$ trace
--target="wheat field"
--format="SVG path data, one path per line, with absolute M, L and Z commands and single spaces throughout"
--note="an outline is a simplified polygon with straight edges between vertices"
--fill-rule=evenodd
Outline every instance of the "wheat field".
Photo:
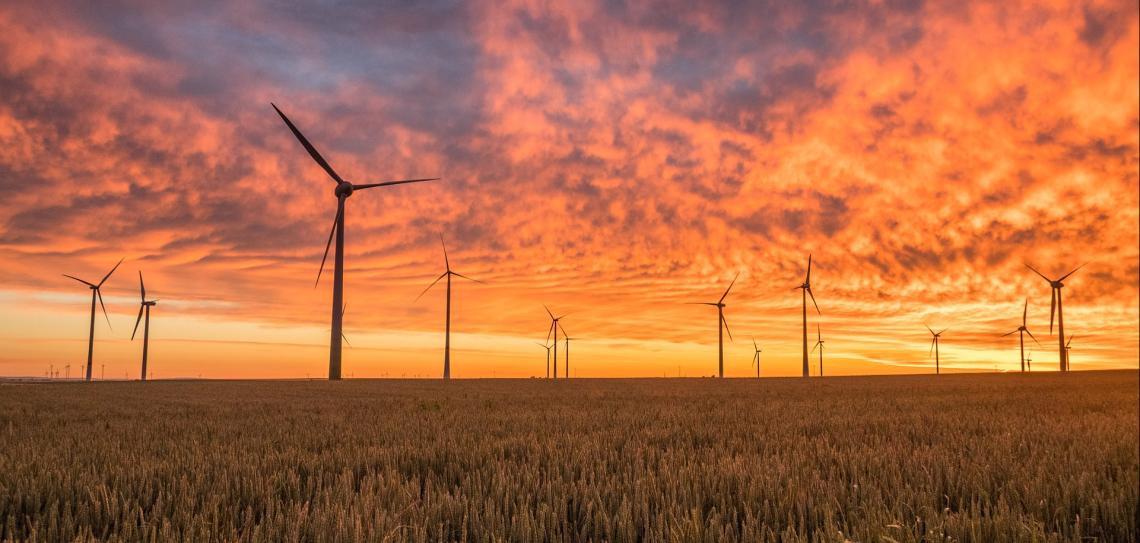
M 731 379 L 384 381 L 203 381 L 0 384 L 0 541 L 522 541 L 1136 541 L 1140 471 L 1138 372 L 1110 372 L 747 380 Z

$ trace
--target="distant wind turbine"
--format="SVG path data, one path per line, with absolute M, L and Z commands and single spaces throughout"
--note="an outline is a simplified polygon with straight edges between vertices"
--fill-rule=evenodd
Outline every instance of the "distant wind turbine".
M 1002 335 L 1005 337 L 1019 332 L 1019 338 L 1021 362 L 1021 371 L 1025 373 L 1027 361 L 1024 344 L 1024 335 L 1028 333 L 1035 343 L 1040 344 L 1033 335 L 1027 328 L 1027 306 L 1028 300 L 1026 299 L 1023 309 L 1023 320 L 1021 325 L 1015 330 Z
M 135 337 L 140 321 L 145 317 L 142 358 L 141 375 L 141 380 L 146 382 L 147 378 L 148 347 L 149 343 L 149 319 L 151 307 L 156 305 L 159 300 L 147 300 L 145 288 L 141 271 L 139 271 L 140 287 L 140 309 L 131 338 L 132 342 Z
M 1070 334 L 1069 340 L 1065 343 L 1066 359 L 1066 365 L 1068 368 L 1070 362 L 1069 355 L 1071 348 L 1071 344 L 1074 336 Z
M 819 363 L 820 377 L 824 377 L 823 361 L 823 357 L 824 345 L 825 341 L 822 338 L 821 332 L 818 323 L 817 326 L 817 335 L 818 339 L 816 344 L 811 348 L 814 353 L 817 347 L 819 350 Z
M 795 288 L 801 289 L 803 297 L 802 328 L 802 376 L 806 378 L 810 373 L 809 368 L 807 339 L 806 300 L 810 296 L 817 311 L 817 314 L 821 314 L 811 289 L 810 278 L 812 257 L 809 253 L 809 260 L 807 270 L 803 284 Z
M 759 380 L 760 376 L 760 354 L 762 351 L 759 347 L 754 337 L 752 338 L 754 345 L 754 356 L 752 361 L 752 365 L 756 367 L 756 376 Z
M 546 350 L 546 378 L 549 379 L 550 377 L 550 353 L 552 346 L 550 345 L 536 342 L 536 344 L 542 347 Z
M 564 373 L 566 379 L 569 379 L 570 371 L 570 363 L 569 350 L 570 340 L 580 338 L 575 338 L 571 337 L 566 333 L 565 329 L 560 326 L 558 327 L 561 328 L 564 335 L 565 355 L 565 362 L 564 364 L 565 368 Z
M 270 104 L 310 155 L 336 183 L 334 194 L 338 201 L 337 210 L 317 278 L 318 284 L 335 233 L 336 243 L 336 252 L 334 256 L 334 279 L 332 309 L 332 324 L 330 344 L 329 380 L 341 380 L 341 341 L 343 337 L 343 292 L 345 205 L 346 201 L 356 190 L 410 183 L 436 180 L 439 178 L 421 178 L 363 184 L 354 184 L 346 181 L 340 177 L 299 130 L 275 104 Z
M 1052 332 L 1054 312 L 1056 314 L 1058 326 L 1058 339 L 1060 363 L 1059 364 L 1061 371 L 1066 372 L 1069 370 L 1068 366 L 1067 353 L 1064 342 L 1064 329 L 1062 295 L 1063 281 L 1077 271 L 1086 265 L 1082 264 L 1068 273 L 1054 280 L 1047 277 L 1039 271 L 1026 263 L 1025 266 L 1045 280 L 1050 283 L 1052 301 L 1051 301 L 1050 334 Z
M 551 324 L 546 341 L 550 341 L 552 333 L 554 340 L 552 344 L 553 352 L 553 378 L 557 381 L 558 367 L 558 360 L 557 356 L 558 352 L 558 330 L 560 327 L 559 321 L 566 316 L 565 314 L 557 317 L 556 318 L 549 308 L 544 305 L 543 307 L 551 318 Z
M 92 292 L 91 311 L 89 333 L 89 338 L 86 371 L 86 380 L 90 382 L 92 378 L 93 360 L 93 346 L 95 315 L 96 299 L 104 314 L 110 329 L 111 325 L 101 295 L 101 287 L 123 261 L 122 258 L 96 285 L 71 275 L 63 274 L 63 276 L 73 279 L 88 286 Z
M 441 233 L 440 238 L 445 260 L 445 271 L 416 298 L 417 301 L 421 297 L 437 283 L 446 277 L 446 300 L 445 323 L 445 346 L 443 376 L 444 381 L 451 379 L 450 349 L 451 296 L 452 276 L 458 277 L 479 283 L 485 283 L 482 281 L 473 279 L 453 271 L 450 267 L 446 246 Z
M 936 361 L 936 375 L 940 374 L 940 355 L 939 351 L 940 341 L 940 337 L 947 329 L 940 330 L 939 332 L 935 332 L 927 325 L 925 325 L 932 335 L 931 352 L 934 356 Z
M 1025 361 L 1027 365 L 1029 373 L 1030 372 L 1032 371 L 1031 366 L 1032 359 L 1031 358 L 1031 351 L 1027 352 Z
M 719 378 L 724 378 L 724 366 L 723 345 L 724 333 L 727 332 L 731 342 L 732 340 L 731 333 L 724 316 L 725 300 L 738 277 L 740 277 L 738 272 L 724 293 L 717 302 L 689 302 L 688 305 L 707 305 L 716 307 L 718 311 L 718 372 Z

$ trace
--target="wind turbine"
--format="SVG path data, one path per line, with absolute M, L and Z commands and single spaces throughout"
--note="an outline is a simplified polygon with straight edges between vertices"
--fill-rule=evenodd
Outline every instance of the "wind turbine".
M 1024 265 L 1050 284 L 1052 298 L 1051 305 L 1050 328 L 1050 334 L 1052 332 L 1054 312 L 1056 314 L 1058 326 L 1059 364 L 1061 371 L 1068 371 L 1068 363 L 1064 340 L 1064 330 L 1062 296 L 1063 280 L 1067 278 L 1080 269 L 1086 264 L 1083 264 L 1055 280 L 1050 279 L 1031 266 L 1027 264 Z
M 123 261 L 122 258 L 96 285 L 71 275 L 63 274 L 63 276 L 73 279 L 88 286 L 92 292 L 91 311 L 89 333 L 89 338 L 86 371 L 86 380 L 91 381 L 92 377 L 93 361 L 93 346 L 95 315 L 96 299 L 104 314 L 110 329 L 111 325 L 101 295 L 101 287 Z
M 809 369 L 807 339 L 806 300 L 810 296 L 817 311 L 817 314 L 821 314 L 817 303 L 811 290 L 810 281 L 810 277 L 812 256 L 809 253 L 809 259 L 806 276 L 803 284 L 795 288 L 801 289 L 803 297 L 802 328 L 802 377 L 809 377 Z
M 1023 318 L 1022 325 L 1013 331 L 1006 333 L 1001 337 L 1005 337 L 1019 332 L 1019 338 L 1021 358 L 1021 371 L 1025 373 L 1027 360 L 1024 345 L 1024 335 L 1027 334 L 1033 339 L 1035 343 L 1040 344 L 1028 329 L 1027 326 L 1027 304 L 1028 300 L 1026 299 L 1023 309 Z
M 440 237 L 445 259 L 445 271 L 416 298 L 417 301 L 429 290 L 442 279 L 446 278 L 446 300 L 445 323 L 445 345 L 443 379 L 448 381 L 451 375 L 450 366 L 450 331 L 451 309 L 451 297 L 452 277 L 454 276 L 480 283 L 485 283 L 482 281 L 473 279 L 458 273 L 451 270 L 445 243 L 441 233 Z
M 354 184 L 346 181 L 339 176 L 298 129 L 275 104 L 270 104 L 310 155 L 336 183 L 334 194 L 337 199 L 337 210 L 317 278 L 318 284 L 335 233 L 336 243 L 336 252 L 334 258 L 334 281 L 332 306 L 330 348 L 329 380 L 341 380 L 341 347 L 342 333 L 344 250 L 345 211 L 345 202 L 356 190 L 410 183 L 436 180 L 439 178 L 421 178 L 363 184 Z
M 135 337 L 140 321 L 145 317 L 142 358 L 141 377 L 142 382 L 147 380 L 147 368 L 149 337 L 149 317 L 151 307 L 156 305 L 158 300 L 147 301 L 145 288 L 141 271 L 139 271 L 140 287 L 140 309 L 131 338 L 132 342 Z
M 554 340 L 552 344 L 553 352 L 553 378 L 557 380 L 558 367 L 557 362 L 557 356 L 558 330 L 560 327 L 559 321 L 566 316 L 565 314 L 557 317 L 544 305 L 544 307 L 551 319 L 551 324 L 546 341 L 550 341 L 552 332 Z
M 762 351 L 758 346 L 754 337 L 752 338 L 754 345 L 754 357 L 752 363 L 752 365 L 756 367 L 756 375 L 759 380 L 760 376 L 760 354 Z
M 566 331 L 562 327 L 562 331 L 564 335 L 565 355 L 565 374 L 565 378 L 569 379 L 570 370 L 569 369 L 569 347 L 571 339 L 580 339 L 578 338 L 574 338 L 569 336 Z M 561 328 L 561 325 L 558 326 Z
M 939 351 L 940 341 L 940 335 L 946 331 L 947 329 L 940 330 L 939 332 L 935 332 L 927 325 L 925 325 L 932 335 L 931 353 L 934 355 L 936 362 L 936 375 L 940 373 L 940 355 Z
M 824 344 L 825 342 L 822 338 L 821 332 L 818 323 L 817 325 L 817 334 L 818 340 L 816 344 L 812 347 L 812 352 L 816 352 L 815 351 L 818 346 L 819 352 L 819 357 L 820 377 L 824 377 L 823 362 L 823 358 Z
M 536 342 L 536 344 L 542 347 L 546 350 L 547 357 L 546 358 L 546 378 L 549 379 L 550 377 L 550 351 L 552 347 L 551 345 Z
M 1032 359 L 1030 358 L 1031 354 L 1031 350 L 1028 354 L 1027 352 L 1026 358 L 1025 360 L 1028 367 L 1028 371 L 1030 372 L 1032 371 L 1031 366 Z
M 725 305 L 724 301 L 739 276 L 738 272 L 724 293 L 717 302 L 690 302 L 689 305 L 707 305 L 717 307 L 718 313 L 718 369 L 720 378 L 724 378 L 723 344 L 724 334 L 727 331 L 730 341 L 733 340 L 726 320 L 724 316 L 724 311 Z
M 1070 335 L 1069 339 L 1066 343 L 1065 345 L 1066 357 L 1066 367 L 1068 367 L 1069 363 L 1069 351 L 1071 351 L 1071 343 L 1073 339 L 1074 335 Z

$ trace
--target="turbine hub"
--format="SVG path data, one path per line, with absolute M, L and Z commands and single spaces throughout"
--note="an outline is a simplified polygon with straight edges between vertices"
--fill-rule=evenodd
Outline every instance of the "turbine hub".
M 349 197 L 353 192 L 353 187 L 351 183 L 346 182 L 342 182 L 337 185 L 333 193 L 339 198 L 343 196 L 344 197 Z
M 1053 287 L 1058 289 L 1063 287 L 1063 283 L 1060 281 L 1056 281 L 1052 282 L 1052 284 Z

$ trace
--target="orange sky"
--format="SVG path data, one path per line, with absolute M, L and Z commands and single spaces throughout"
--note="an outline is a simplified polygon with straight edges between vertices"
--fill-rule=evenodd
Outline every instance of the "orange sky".
M 1140 20 L 1135 3 L 874 3 L 837 7 L 821 1 L 743 9 L 716 4 L 519 3 L 417 4 L 408 8 L 223 6 L 118 6 L 16 1 L 0 5 L 0 351 L 0 376 L 43 375 L 49 365 L 78 367 L 85 359 L 89 293 L 60 273 L 96 280 L 122 256 L 128 259 L 104 289 L 113 328 L 97 321 L 96 375 L 136 377 L 141 345 L 128 341 L 137 310 L 137 270 L 143 270 L 154 298 L 150 364 L 157 377 L 317 377 L 326 375 L 331 282 L 312 287 L 335 208 L 334 185 L 308 157 L 268 104 L 281 106 L 345 178 L 358 183 L 439 174 L 442 182 L 362 191 L 348 201 L 345 376 L 437 376 L 441 373 L 443 290 L 414 298 L 443 269 L 438 233 L 446 235 L 455 269 L 489 284 L 456 283 L 452 340 L 455 377 L 544 375 L 545 304 L 569 315 L 572 372 L 581 376 L 712 375 L 716 370 L 716 310 L 683 302 L 714 301 L 739 271 L 725 314 L 737 341 L 726 344 L 726 375 L 751 376 L 752 335 L 760 342 L 765 375 L 799 375 L 799 291 L 808 252 L 814 254 L 813 287 L 820 305 L 828 375 L 933 371 L 925 323 L 943 329 L 942 364 L 946 370 L 1012 370 L 1019 364 L 1014 331 L 1028 296 L 1034 369 L 1057 368 L 1056 336 L 1049 334 L 1049 288 L 1022 263 L 1057 275 L 1088 262 L 1065 286 L 1066 331 L 1073 333 L 1072 369 L 1137 368 L 1140 357 Z

